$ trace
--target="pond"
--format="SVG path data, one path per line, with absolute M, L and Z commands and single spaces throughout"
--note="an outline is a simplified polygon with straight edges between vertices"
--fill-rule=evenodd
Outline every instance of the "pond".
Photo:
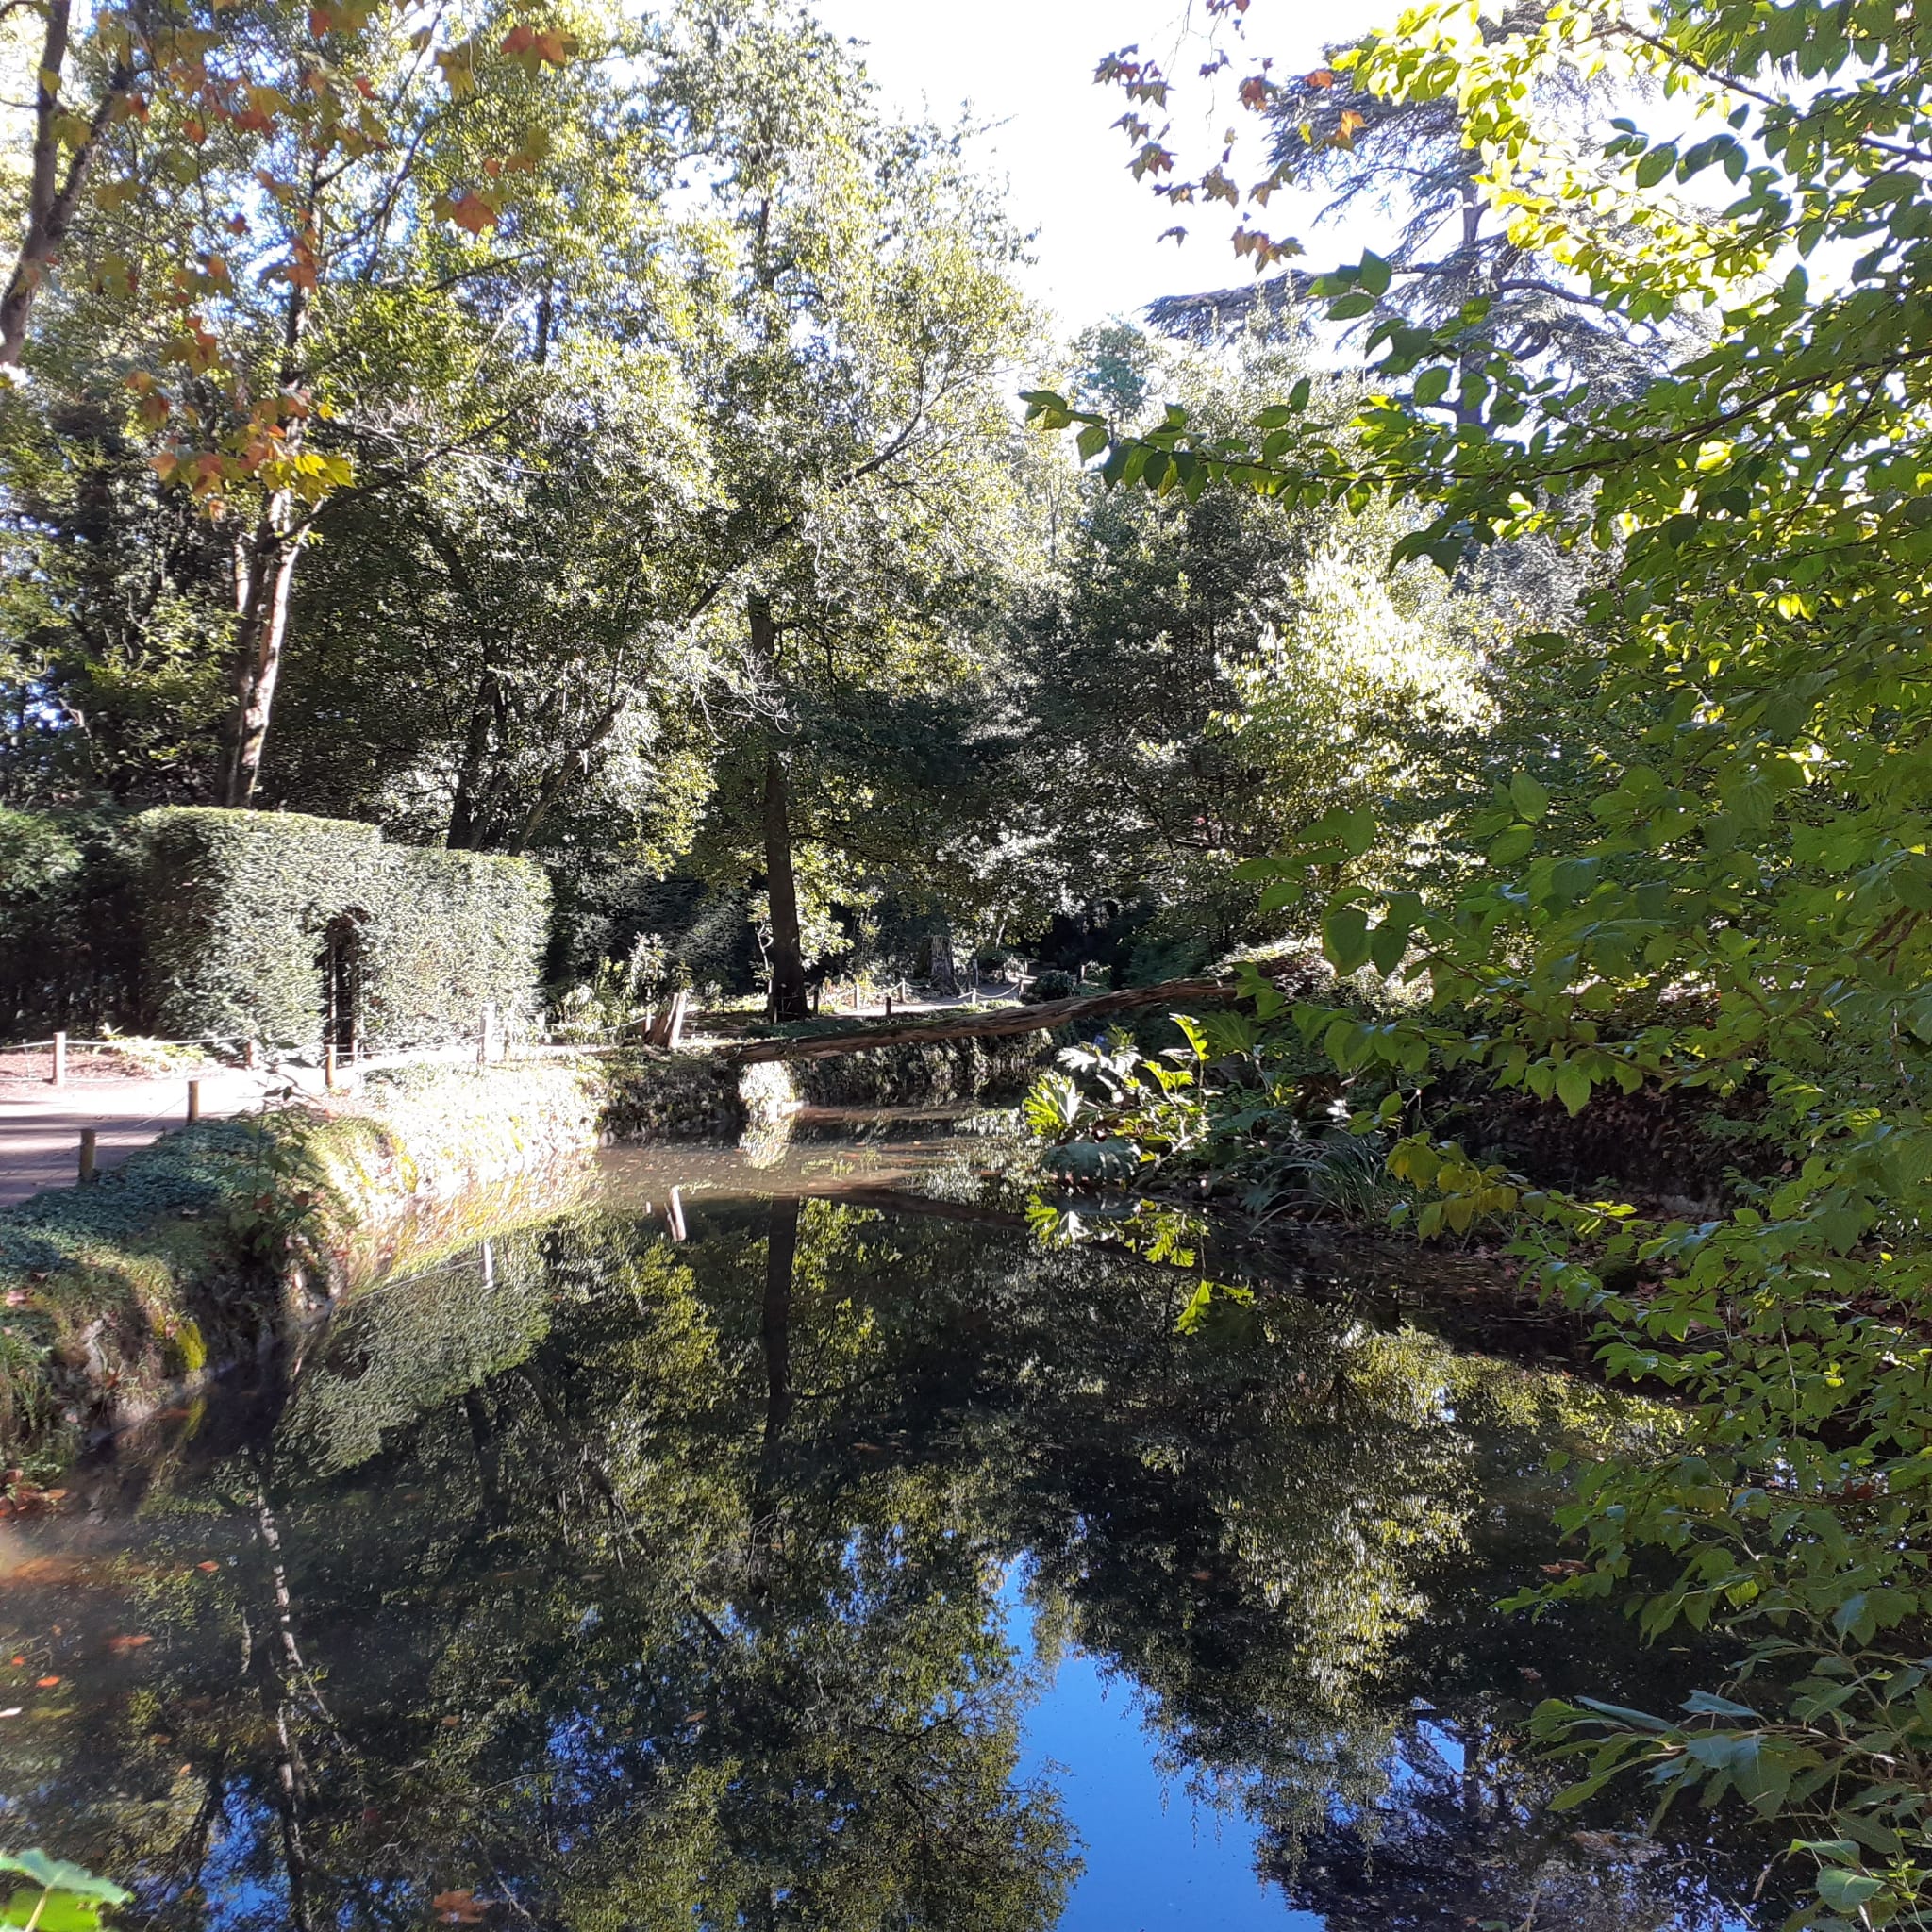
M 1467 1350 L 1355 1294 L 1258 1290 L 1201 1298 L 1195 1272 L 1105 1243 L 1056 1245 L 952 1158 L 912 1186 L 853 1188 L 837 1161 L 772 1179 L 714 1162 L 682 1176 L 618 1159 L 593 1199 L 369 1293 L 257 1375 L 113 1442 L 68 1477 L 63 1509 L 0 1532 L 0 1829 L 137 1887 L 125 1924 L 172 1928 L 487 1926 L 1118 1932 L 1445 1932 L 1484 1925 L 1700 1932 L 1776 1924 L 1778 1901 L 1751 1902 L 1768 1850 L 1731 1822 L 1688 1812 L 1644 1839 L 1641 1792 L 1610 1792 L 1576 1813 L 1543 1807 L 1561 1776 L 1527 1751 L 1523 1727 L 1541 1696 L 1581 1692 L 1658 1709 L 1710 1674 L 1707 1659 L 1641 1643 L 1619 1615 L 1504 1616 L 1496 1602 L 1558 1560 L 1550 1460 L 1667 1426 L 1662 1418 L 1548 1363 Z

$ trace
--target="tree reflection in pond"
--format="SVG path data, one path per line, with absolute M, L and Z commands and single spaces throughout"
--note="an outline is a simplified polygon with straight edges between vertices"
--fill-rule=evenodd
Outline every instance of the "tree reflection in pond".
M 1738 1925 L 1764 1857 L 1739 1835 L 1626 1840 L 1627 1815 L 1551 1816 L 1539 1803 L 1554 1781 L 1518 1750 L 1519 1725 L 1541 1694 L 1620 1681 L 1634 1703 L 1668 1697 L 1671 1657 L 1642 1654 L 1622 1624 L 1503 1621 L 1489 1607 L 1550 1557 L 1548 1451 L 1659 1424 L 1570 1377 L 1457 1352 L 1427 1334 L 1288 1295 L 1218 1302 L 1182 1333 L 1194 1279 L 1116 1252 L 1052 1250 L 1016 1231 L 823 1199 L 712 1207 L 679 1242 L 637 1215 L 585 1209 L 371 1297 L 334 1324 L 253 1407 L 233 1397 L 72 1479 L 87 1508 L 16 1537 L 1 1603 L 23 1716 L 0 1735 L 8 1834 L 137 1880 L 153 1926 L 353 1928 L 488 1922 L 559 1927 L 1031 1928 L 1058 1922 L 1080 1859 L 1053 1782 L 1019 1776 L 1024 1712 L 1071 1642 L 1133 1688 L 1168 1773 L 1257 1821 L 1264 1870 L 1338 1932 L 1535 1924 Z M 1033 1650 L 1010 1643 L 1001 1606 L 1018 1566 L 1032 1612 Z

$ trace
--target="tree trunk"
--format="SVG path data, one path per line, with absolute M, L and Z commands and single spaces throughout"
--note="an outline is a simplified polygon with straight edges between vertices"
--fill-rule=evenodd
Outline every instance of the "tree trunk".
M 772 1199 L 767 1208 L 767 1254 L 759 1331 L 766 1365 L 767 1396 L 761 1444 L 750 1498 L 747 1555 L 753 1598 L 762 1598 L 769 1589 L 779 1542 L 779 1497 L 783 1435 L 793 1409 L 791 1348 L 792 1285 L 802 1206 L 797 1197 Z
M 789 819 L 789 782 L 784 761 L 775 748 L 768 752 L 763 791 L 763 823 L 768 894 L 772 930 L 771 965 L 774 1019 L 779 1023 L 807 1019 L 809 1008 L 802 955 L 802 945 Z
M 1242 997 L 1240 982 L 1232 979 L 1178 979 L 1155 985 L 974 1014 L 962 1018 L 921 1019 L 888 1025 L 857 1026 L 845 1033 L 753 1041 L 717 1049 L 721 1058 L 738 1064 L 821 1058 L 887 1046 L 978 1038 L 1013 1037 L 1162 1004 L 1230 1003 Z M 1322 968 L 1303 954 L 1290 953 L 1253 962 L 1263 977 L 1291 987 L 1297 995 L 1322 986 Z
M 1484 357 L 1480 343 L 1468 342 L 1459 353 L 1457 368 L 1457 392 L 1455 404 L 1455 416 L 1457 425 L 1480 425 L 1483 419 L 1482 404 L 1474 390 L 1474 381 L 1481 375 Z M 1461 192 L 1462 208 L 1461 249 L 1473 258 L 1479 242 L 1483 205 L 1474 178 L 1464 180 Z
M 768 751 L 763 787 L 762 821 L 772 941 L 770 958 L 773 1020 L 781 1023 L 808 1019 L 809 1008 L 804 967 L 789 813 L 789 778 L 782 756 L 774 743 Z M 768 668 L 776 658 L 776 630 L 769 599 L 756 593 L 746 601 L 753 653 Z
M 251 806 L 257 790 L 283 653 L 292 576 L 305 532 L 287 533 L 278 528 L 277 505 L 272 503 L 256 528 L 238 572 L 239 620 L 236 639 L 231 708 L 226 732 L 223 803 L 234 808 Z
M 446 838 L 449 849 L 467 849 L 480 844 L 480 809 L 485 788 L 484 767 L 489 754 L 492 727 L 498 708 L 498 681 L 494 671 L 487 671 L 471 710 L 463 757 L 454 794 Z
M 27 220 L 18 255 L 0 305 L 0 367 L 18 367 L 23 358 L 32 305 L 73 225 L 86 179 L 115 104 L 131 84 L 131 72 L 125 61 L 116 64 L 82 140 L 75 149 L 63 182 L 59 177 L 60 141 L 55 127 L 61 112 L 58 88 L 64 75 L 70 33 L 71 0 L 52 0 L 48 8 L 35 103 L 35 128 L 29 173 Z
M 773 1200 L 768 1206 L 766 1274 L 760 1324 L 767 1375 L 767 1403 L 762 1444 L 769 1454 L 790 1419 L 793 1405 L 790 1347 L 793 1276 L 801 1212 L 801 1201 L 792 1197 Z
M 944 997 L 958 997 L 959 990 L 953 954 L 950 920 L 942 915 L 929 934 L 930 952 L 928 976 L 935 990 Z

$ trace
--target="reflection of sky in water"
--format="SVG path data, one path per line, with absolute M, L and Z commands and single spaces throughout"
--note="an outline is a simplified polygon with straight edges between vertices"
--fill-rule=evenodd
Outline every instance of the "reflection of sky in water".
M 1058 1923 L 1058 1932 L 1321 1932 L 1321 1917 L 1289 1907 L 1275 1886 L 1261 1881 L 1256 1870 L 1256 1829 L 1240 1812 L 1201 1805 L 1156 1769 L 1154 1746 L 1123 1683 L 1104 1677 L 1093 1657 L 1069 1650 L 1041 1694 L 1024 1711 L 1020 1776 L 1043 1779 L 1058 1790 L 1083 1848 L 1087 1868 Z M 1001 1592 L 1011 1641 L 1028 1649 L 1031 1620 L 1018 1570 L 1009 1574 Z

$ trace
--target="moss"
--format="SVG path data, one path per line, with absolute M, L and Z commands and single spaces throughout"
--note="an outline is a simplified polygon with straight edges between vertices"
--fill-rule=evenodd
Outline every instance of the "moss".
M 596 1141 L 601 1082 L 587 1065 L 570 1062 L 483 1070 L 427 1067 L 371 1077 L 358 1102 L 336 1112 L 297 1107 L 254 1120 L 201 1124 L 168 1134 L 89 1188 L 48 1191 L 0 1216 L 0 1443 L 55 1458 L 72 1451 L 89 1427 L 141 1411 L 175 1379 L 239 1357 L 336 1297 L 427 1251 L 473 1239 L 483 1224 L 556 1202 L 555 1177 L 580 1174 Z

